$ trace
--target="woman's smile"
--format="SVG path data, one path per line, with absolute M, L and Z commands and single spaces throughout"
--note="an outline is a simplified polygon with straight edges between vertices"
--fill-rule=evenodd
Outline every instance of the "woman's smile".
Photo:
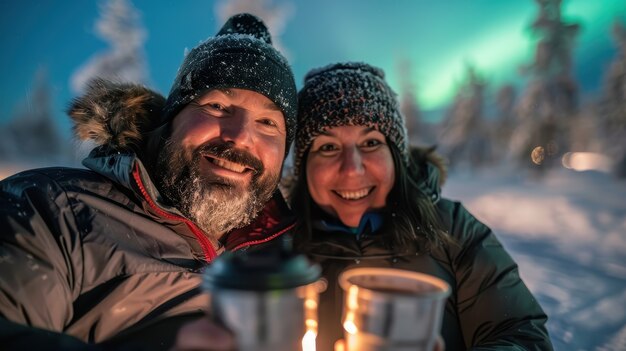
M 375 187 L 371 186 L 372 187 L 368 187 L 357 190 L 331 190 L 340 197 L 345 200 L 359 200 L 364 198 L 370 194 L 371 194 Z

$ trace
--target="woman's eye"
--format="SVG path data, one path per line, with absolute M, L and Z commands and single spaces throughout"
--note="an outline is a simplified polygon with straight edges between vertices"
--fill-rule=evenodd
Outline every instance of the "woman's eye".
M 318 150 L 322 152 L 330 152 L 335 151 L 338 149 L 332 144 L 323 144 L 325 145 L 321 145 Z
M 363 145 L 364 148 L 374 148 L 379 146 L 383 144 L 380 140 L 374 139 L 369 139 L 364 142 Z

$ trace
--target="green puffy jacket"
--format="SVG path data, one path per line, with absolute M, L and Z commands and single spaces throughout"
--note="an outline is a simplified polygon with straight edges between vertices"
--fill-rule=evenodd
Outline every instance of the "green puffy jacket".
M 474 217 L 458 202 L 440 198 L 439 171 L 431 162 L 422 166 L 427 169 L 421 188 L 434 202 L 445 228 L 458 244 L 441 247 L 428 254 L 418 254 L 415 249 L 407 248 L 400 253 L 390 251 L 383 246 L 381 236 L 372 235 L 359 238 L 346 232 L 326 231 L 314 232 L 313 242 L 308 245 L 308 253 L 313 260 L 321 264 L 323 272 L 329 283 L 327 290 L 320 295 L 320 313 L 318 343 L 318 350 L 325 351 L 332 350 L 333 342 L 342 337 L 341 315 L 343 299 L 343 293 L 337 282 L 338 275 L 349 267 L 390 267 L 429 274 L 443 279 L 450 285 L 452 292 L 446 303 L 441 332 L 447 350 L 551 350 L 552 346 L 545 325 L 547 316 L 519 276 L 518 267 L 490 229 Z

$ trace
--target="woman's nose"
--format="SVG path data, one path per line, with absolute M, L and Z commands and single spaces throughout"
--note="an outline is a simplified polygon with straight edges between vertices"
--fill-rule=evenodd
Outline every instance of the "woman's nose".
M 362 175 L 364 171 L 363 159 L 359 149 L 355 147 L 344 148 L 342 155 L 341 163 L 342 162 L 341 168 L 341 172 L 346 175 Z

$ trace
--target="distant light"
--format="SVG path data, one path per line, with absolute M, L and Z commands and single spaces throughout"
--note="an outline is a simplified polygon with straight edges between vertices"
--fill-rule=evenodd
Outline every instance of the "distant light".
M 611 159 L 605 155 L 597 153 L 587 152 L 567 152 L 562 158 L 562 165 L 566 168 L 578 171 L 585 171 L 592 170 L 606 172 L 610 172 L 612 167 Z
M 531 154 L 531 158 L 532 162 L 538 165 L 542 164 L 545 158 L 545 149 L 541 146 L 537 146 L 532 150 Z

